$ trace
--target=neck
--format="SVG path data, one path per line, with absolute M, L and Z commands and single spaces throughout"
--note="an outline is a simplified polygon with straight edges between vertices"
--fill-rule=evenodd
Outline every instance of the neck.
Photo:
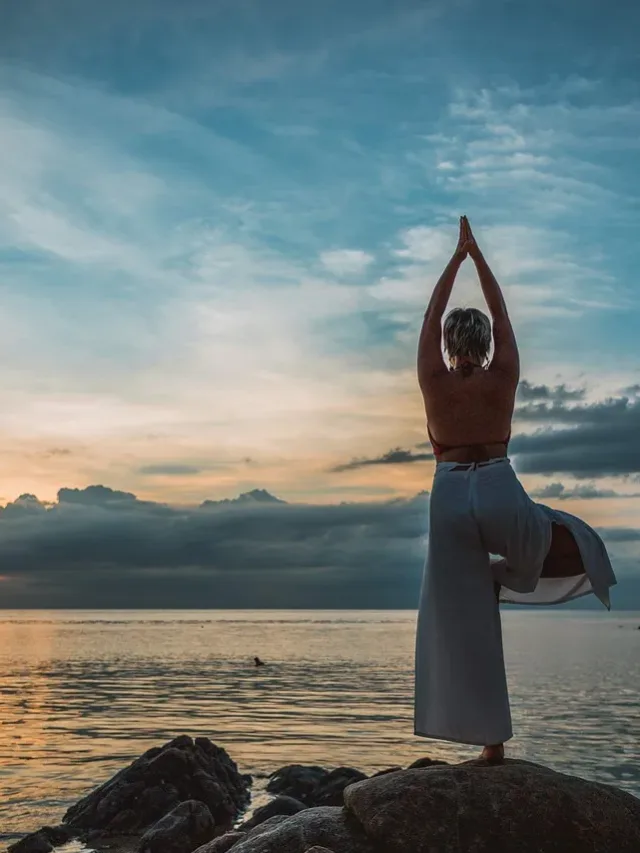
M 477 367 L 481 368 L 483 366 L 469 357 L 465 356 L 455 356 L 451 361 L 451 368 L 455 370 L 463 368 L 472 369 L 473 367 Z

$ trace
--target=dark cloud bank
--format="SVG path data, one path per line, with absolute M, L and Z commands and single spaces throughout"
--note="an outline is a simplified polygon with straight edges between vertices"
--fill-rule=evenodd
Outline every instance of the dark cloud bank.
M 324 506 L 287 504 L 260 490 L 230 501 L 206 501 L 198 507 L 184 508 L 138 500 L 134 495 L 97 485 L 84 489 L 60 489 L 57 502 L 47 508 L 33 496 L 23 496 L 0 512 L 0 592 L 3 607 L 92 608 L 413 608 L 417 606 L 427 529 L 428 493 L 421 493 L 411 500 Z M 601 531 L 619 555 L 615 567 L 627 576 L 617 591 L 613 605 L 628 609 L 640 608 L 640 577 L 635 571 L 634 553 L 640 551 L 640 530 Z M 578 606 L 595 606 L 595 602 L 584 598 Z
M 0 584 L 3 607 L 363 607 L 412 607 L 417 600 L 426 526 L 427 496 L 422 495 L 411 501 L 323 506 L 285 504 L 261 490 L 232 501 L 207 501 L 195 508 L 182 508 L 137 500 L 134 495 L 95 485 L 85 490 L 61 489 L 56 503 L 47 508 L 33 496 L 23 496 L 0 512 L 0 574 L 8 578 Z

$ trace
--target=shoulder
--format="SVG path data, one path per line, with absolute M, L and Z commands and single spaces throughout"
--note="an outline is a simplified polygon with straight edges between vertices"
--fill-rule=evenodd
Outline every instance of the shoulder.
M 436 394 L 445 388 L 449 388 L 451 381 L 451 373 L 443 361 L 440 365 L 421 365 L 418 374 L 418 379 L 420 387 L 424 396 Z
M 510 360 L 505 363 L 501 360 L 493 359 L 485 371 L 488 381 L 495 385 L 503 387 L 506 393 L 510 390 L 515 391 L 519 382 L 519 362 Z

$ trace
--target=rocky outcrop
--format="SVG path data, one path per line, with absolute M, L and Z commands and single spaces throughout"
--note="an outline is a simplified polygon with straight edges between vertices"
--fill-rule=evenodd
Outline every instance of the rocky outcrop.
M 307 806 L 342 805 L 344 789 L 349 785 L 367 778 L 365 774 L 353 768 L 347 767 L 339 767 L 331 771 L 317 766 L 293 765 L 287 765 L 272 773 L 266 790 L 271 793 L 279 794 L 294 798 Z
M 139 845 L 139 853 L 189 853 L 213 838 L 216 832 L 214 820 L 208 807 L 199 801 L 191 800 L 183 802 L 162 818 L 142 836 Z
M 632 853 L 640 850 L 640 801 L 622 790 L 559 773 L 533 763 L 507 760 L 503 765 L 489 765 L 485 762 L 475 761 L 457 765 L 415 769 L 385 775 L 353 785 L 345 793 L 345 807 L 360 823 L 371 842 L 386 853 L 508 853 Z
M 344 807 L 309 807 L 291 817 L 272 817 L 225 850 L 240 853 L 355 853 L 503 853 L 638 853 L 640 849 L 640 800 L 616 788 L 587 781 L 526 762 L 508 760 L 499 766 L 476 760 L 457 765 L 438 764 L 380 774 L 347 787 L 344 796 Z
M 150 749 L 130 765 L 69 809 L 64 817 L 64 823 L 79 833 L 90 830 L 97 830 L 111 835 L 141 834 L 182 803 L 195 800 L 207 807 L 219 832 L 232 826 L 234 820 L 246 806 L 249 800 L 250 777 L 241 775 L 226 751 L 206 738 L 191 739 L 187 736 L 181 736 L 161 747 Z
M 354 768 L 339 768 L 330 772 L 318 766 L 289 765 L 271 774 L 268 789 L 278 795 L 233 832 L 232 824 L 247 803 L 250 777 L 240 775 L 226 752 L 205 739 L 184 738 L 150 751 L 68 811 L 65 825 L 45 828 L 20 840 L 9 849 L 14 853 L 48 853 L 77 833 L 95 849 L 116 849 L 123 853 L 366 853 L 640 853 L 640 801 L 615 787 L 591 782 L 527 762 L 509 760 L 495 766 L 479 760 L 452 765 L 421 758 L 407 770 L 393 766 L 368 778 Z

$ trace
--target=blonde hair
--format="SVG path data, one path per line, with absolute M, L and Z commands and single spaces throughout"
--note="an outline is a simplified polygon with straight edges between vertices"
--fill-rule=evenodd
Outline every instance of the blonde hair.
M 472 360 L 484 365 L 488 358 L 492 337 L 490 320 L 481 310 L 473 308 L 457 308 L 450 311 L 445 320 L 443 333 L 445 349 L 450 362 L 456 357 L 468 357 Z

